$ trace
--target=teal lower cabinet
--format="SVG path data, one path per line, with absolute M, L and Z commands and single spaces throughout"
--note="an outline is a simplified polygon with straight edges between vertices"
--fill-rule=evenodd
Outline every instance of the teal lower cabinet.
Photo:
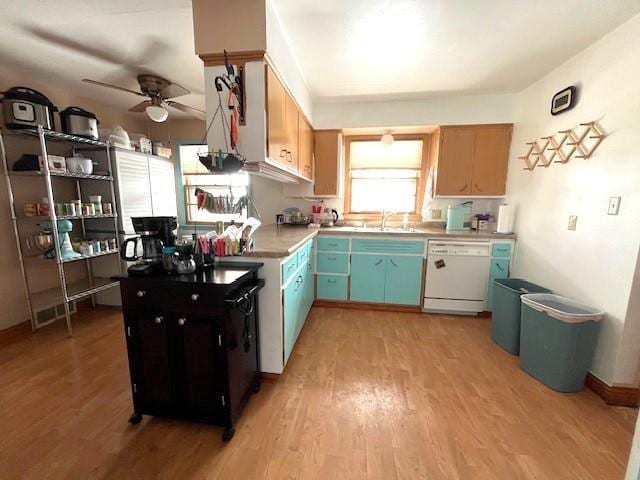
M 419 305 L 421 301 L 422 273 L 423 269 L 423 258 L 416 256 L 396 256 L 386 256 L 385 294 L 384 299 L 385 303 L 402 305 Z
M 392 255 L 358 254 L 353 253 L 351 259 L 351 278 L 350 301 L 371 302 L 404 305 L 419 305 L 421 296 L 423 261 L 422 256 L 404 255 Z
M 290 279 L 283 290 L 284 332 L 284 363 L 286 364 L 295 345 L 297 339 L 303 327 L 314 299 L 314 276 L 312 258 L 310 254 L 306 261 L 298 266 L 297 270 L 290 275 Z
M 510 260 L 507 258 L 493 258 L 491 261 L 490 268 L 486 302 L 486 311 L 492 311 L 493 293 L 495 279 L 509 278 L 509 270 Z
M 316 278 L 317 282 L 317 298 L 322 300 L 343 301 L 347 301 L 348 277 L 344 275 L 330 275 L 318 274 Z
M 384 303 L 385 299 L 385 256 L 373 254 L 352 254 L 351 259 L 351 267 L 350 300 L 362 302 L 373 302 Z

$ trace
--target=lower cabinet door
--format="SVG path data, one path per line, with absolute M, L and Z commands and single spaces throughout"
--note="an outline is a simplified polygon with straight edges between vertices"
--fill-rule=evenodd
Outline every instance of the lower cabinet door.
M 299 275 L 285 288 L 283 295 L 284 319 L 284 363 L 286 364 L 295 344 L 298 331 L 298 321 L 302 308 L 303 277 Z
M 385 298 L 385 255 L 357 254 L 352 254 L 351 259 L 351 275 L 350 300 L 354 301 L 369 302 L 384 302 Z
M 133 328 L 135 332 L 129 340 L 128 347 L 133 376 L 135 403 L 145 411 L 137 413 L 149 413 L 166 411 L 170 409 L 174 403 L 171 355 L 169 341 L 170 318 L 162 315 L 142 312 L 129 312 L 125 314 L 127 321 Z
M 184 360 L 184 374 L 182 378 L 177 379 L 176 388 L 181 401 L 186 406 L 188 414 L 193 415 L 205 420 L 216 421 L 221 421 L 222 406 L 221 393 L 226 389 L 226 368 L 221 353 L 222 335 L 219 321 L 211 317 L 182 315 L 174 318 L 177 333 L 176 338 L 182 338 L 181 346 Z
M 423 260 L 421 256 L 404 256 L 395 255 L 386 257 L 385 298 L 385 303 L 389 304 L 410 305 L 419 305 L 421 298 L 421 292 L 423 272 Z
M 487 311 L 492 311 L 493 294 L 494 286 L 494 282 L 496 279 L 507 278 L 509 277 L 509 259 L 501 258 L 495 258 L 491 260 L 489 278 L 487 290 L 486 307 Z

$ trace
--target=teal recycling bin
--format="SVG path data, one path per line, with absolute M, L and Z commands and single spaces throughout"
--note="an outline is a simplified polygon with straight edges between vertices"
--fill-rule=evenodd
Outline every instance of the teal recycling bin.
M 576 392 L 582 389 L 591 364 L 599 332 L 600 322 L 603 312 L 567 298 L 551 294 L 528 294 L 522 296 L 520 354 L 520 368 L 549 387 L 560 392 Z
M 520 295 L 532 293 L 551 293 L 550 290 L 522 279 L 511 278 L 495 279 L 493 293 L 493 308 L 491 324 L 491 337 L 493 341 L 509 353 L 519 355 L 520 347 L 521 307 Z

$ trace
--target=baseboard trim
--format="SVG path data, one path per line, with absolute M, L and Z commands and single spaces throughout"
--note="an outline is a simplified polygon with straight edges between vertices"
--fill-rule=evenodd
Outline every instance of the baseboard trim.
M 280 374 L 265 372 L 261 372 L 261 379 L 264 381 L 274 381 L 278 380 L 281 375 Z
M 388 304 L 367 303 L 359 302 L 345 302 L 337 301 L 315 300 L 312 306 L 320 307 L 353 309 L 360 310 L 366 310 L 387 311 L 411 313 L 421 313 L 422 311 L 421 306 L 394 305 Z
M 603 399 L 608 405 L 630 407 L 636 407 L 640 406 L 640 389 L 632 387 L 610 386 L 598 378 L 590 372 L 588 372 L 585 383 L 587 387 Z
M 32 333 L 30 321 L 26 321 L 0 331 L 0 345 L 11 343 L 17 340 L 27 336 Z

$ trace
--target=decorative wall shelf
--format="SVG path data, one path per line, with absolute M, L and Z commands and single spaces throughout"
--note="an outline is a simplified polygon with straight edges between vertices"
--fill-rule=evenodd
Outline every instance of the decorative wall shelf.
M 553 163 L 557 163 L 564 164 L 569 162 L 572 157 L 586 159 L 590 158 L 606 136 L 596 122 L 592 121 L 587 123 L 581 123 L 579 127 L 585 127 L 582 133 L 579 136 L 574 129 L 561 130 L 556 134 L 544 137 L 532 142 L 526 142 L 528 149 L 526 153 L 518 158 L 524 161 L 525 165 L 524 170 L 532 171 L 537 167 L 542 167 L 547 168 Z M 558 139 L 555 135 L 559 135 Z

